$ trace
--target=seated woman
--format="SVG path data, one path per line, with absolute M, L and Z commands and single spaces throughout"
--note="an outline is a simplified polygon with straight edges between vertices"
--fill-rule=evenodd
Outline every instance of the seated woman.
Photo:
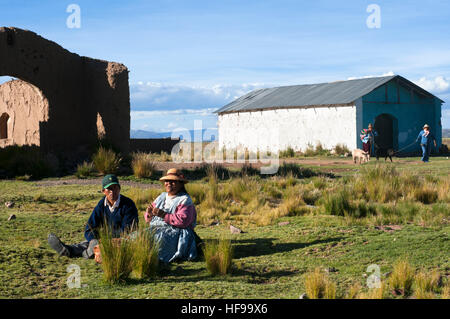
M 198 253 L 196 240 L 199 238 L 194 231 L 196 224 L 196 211 L 192 200 L 184 186 L 187 181 L 178 169 L 172 168 L 167 171 L 167 175 L 159 179 L 164 182 L 166 192 L 159 195 L 147 209 L 144 215 L 145 221 L 150 224 L 149 230 L 154 232 L 155 239 L 159 242 L 159 258 L 162 262 L 169 263 L 176 260 L 192 260 L 196 258 Z

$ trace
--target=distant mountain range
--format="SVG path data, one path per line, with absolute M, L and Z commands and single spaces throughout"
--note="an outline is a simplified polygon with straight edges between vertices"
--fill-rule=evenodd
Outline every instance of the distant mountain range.
M 200 131 L 188 130 L 190 136 L 182 136 L 182 139 L 189 141 L 200 142 L 201 138 L 204 141 L 212 141 L 217 140 L 218 135 L 218 131 L 215 127 L 215 129 L 202 129 L 200 133 Z M 156 132 L 141 130 L 130 130 L 130 138 L 137 139 L 163 138 L 168 138 L 172 137 L 172 132 Z M 183 135 L 181 131 L 179 134 L 175 130 L 176 136 Z M 204 136 L 205 131 L 209 131 L 208 132 L 207 136 Z
M 443 129 L 442 132 L 442 137 L 445 138 L 450 138 L 450 129 Z

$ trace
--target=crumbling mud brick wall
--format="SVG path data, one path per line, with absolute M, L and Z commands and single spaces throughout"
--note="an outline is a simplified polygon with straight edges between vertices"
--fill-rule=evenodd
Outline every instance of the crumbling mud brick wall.
M 13 80 L 0 85 L 0 116 L 4 116 L 0 122 L 0 127 L 5 131 L 0 137 L 0 147 L 12 145 L 40 145 L 40 122 L 48 122 L 48 101 L 38 88 L 22 80 Z
M 41 37 L 34 32 L 13 28 L 1 27 L 0 32 L 0 76 L 10 76 L 23 80 L 16 83 L 3 84 L 0 89 L 3 93 L 0 104 L 0 117 L 5 113 L 4 118 L 8 117 L 8 136 L 14 141 L 2 141 L 5 145 L 11 143 L 19 144 L 26 140 L 48 151 L 75 151 L 95 144 L 99 136 L 104 137 L 124 153 L 129 152 L 130 140 L 130 112 L 128 70 L 123 64 L 83 57 L 68 51 L 57 44 Z M 12 126 L 11 121 L 24 106 L 22 102 L 14 103 L 22 98 L 29 98 L 30 116 L 36 114 L 37 118 L 29 119 L 22 125 Z M 40 117 L 39 108 L 43 107 L 47 103 L 46 115 Z M 28 132 L 35 137 L 18 137 L 21 132 Z M 40 93 L 43 103 L 34 103 Z M 34 134 L 37 121 L 40 130 Z M 37 95 L 33 95 L 30 88 L 33 88 Z M 33 138 L 39 138 L 38 142 Z M 22 82 L 27 82 L 28 86 Z

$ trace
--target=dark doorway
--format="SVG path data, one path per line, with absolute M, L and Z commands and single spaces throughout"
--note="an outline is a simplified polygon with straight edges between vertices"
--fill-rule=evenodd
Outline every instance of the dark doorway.
M 0 118 L 0 139 L 7 139 L 8 137 L 8 130 L 7 123 L 8 125 L 9 116 L 7 113 L 3 113 Z
M 377 133 L 377 136 L 375 136 L 375 142 L 380 148 L 387 149 L 397 149 L 397 122 L 396 118 L 389 114 L 381 114 L 375 118 L 374 128 Z

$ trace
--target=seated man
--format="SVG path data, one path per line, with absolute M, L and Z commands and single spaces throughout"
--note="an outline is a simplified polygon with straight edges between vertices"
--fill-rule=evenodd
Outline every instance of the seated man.
M 107 175 L 103 178 L 102 185 L 102 192 L 106 195 L 102 198 L 94 209 L 86 225 L 84 235 L 86 240 L 80 243 L 72 245 L 66 245 L 60 241 L 58 237 L 53 234 L 49 234 L 48 239 L 49 244 L 60 256 L 94 258 L 94 248 L 98 243 L 98 230 L 106 220 L 112 231 L 113 237 L 120 237 L 121 233 L 128 231 L 138 226 L 138 213 L 134 202 L 129 198 L 120 194 L 120 185 L 118 179 L 115 175 Z

